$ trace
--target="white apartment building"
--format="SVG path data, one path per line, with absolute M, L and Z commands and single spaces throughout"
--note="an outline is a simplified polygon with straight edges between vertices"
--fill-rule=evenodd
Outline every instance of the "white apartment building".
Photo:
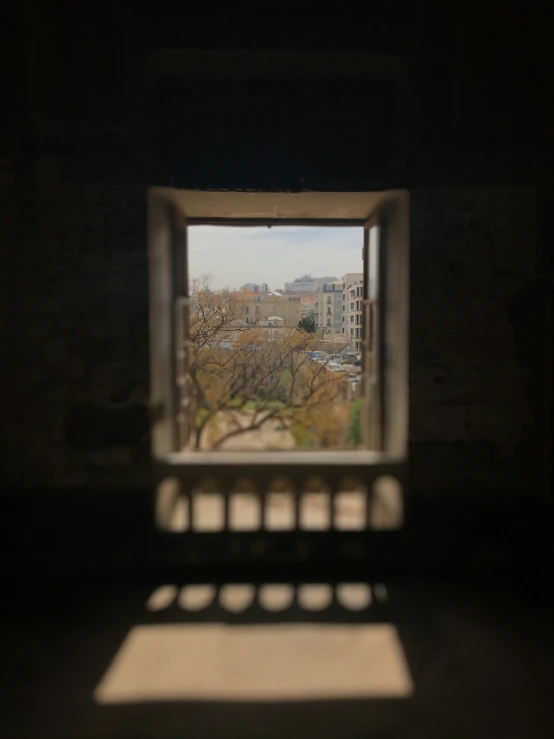
M 360 351 L 362 343 L 363 288 L 363 273 L 348 273 L 343 276 L 342 309 L 342 332 L 344 336 L 349 342 L 350 351 Z
M 315 314 L 316 330 L 320 332 L 341 333 L 342 331 L 343 280 L 334 280 L 334 281 L 322 284 L 317 287 L 315 293 Z

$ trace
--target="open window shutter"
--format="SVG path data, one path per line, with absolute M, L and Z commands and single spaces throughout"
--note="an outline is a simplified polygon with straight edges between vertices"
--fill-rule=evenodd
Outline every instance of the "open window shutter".
M 384 354 L 383 350 L 384 320 L 383 302 L 385 281 L 384 276 L 385 260 L 382 251 L 381 226 L 377 219 L 370 219 L 364 226 L 363 265 L 363 339 L 362 346 L 363 380 L 362 392 L 363 396 L 363 418 L 362 431 L 365 445 L 374 450 L 383 450 L 383 429 L 384 407 L 383 386 Z
M 188 444 L 191 428 L 191 396 L 189 382 L 190 352 L 191 343 L 189 337 L 190 299 L 190 291 L 188 275 L 187 244 L 187 231 L 186 222 L 183 218 L 175 220 L 173 242 L 175 247 L 174 252 L 175 330 L 174 345 L 175 367 L 175 382 L 176 442 L 178 450 L 183 450 Z
M 188 305 L 184 306 L 188 292 L 186 274 L 186 224 L 174 205 L 155 192 L 150 194 L 148 206 L 149 219 L 148 230 L 150 269 L 149 283 L 150 295 L 150 354 L 151 358 L 150 373 L 152 424 L 152 451 L 155 459 L 163 459 L 166 455 L 179 449 L 182 433 L 180 423 L 181 389 L 178 375 L 179 363 L 184 364 L 180 353 L 184 346 L 176 337 L 179 330 L 185 336 Z
M 381 323 L 382 376 L 383 422 L 382 438 L 384 450 L 398 457 L 405 457 L 408 451 L 409 337 L 409 201 L 403 191 L 391 191 L 380 210 L 379 251 L 383 263 L 379 272 L 381 280 L 379 303 L 382 307 L 383 316 Z

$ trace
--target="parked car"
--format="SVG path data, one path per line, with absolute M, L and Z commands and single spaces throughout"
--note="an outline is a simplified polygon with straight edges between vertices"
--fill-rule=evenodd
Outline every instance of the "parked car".
M 357 374 L 353 372 L 350 372 L 348 376 L 349 380 L 354 383 L 359 382 L 360 382 L 360 376 Z
M 312 359 L 319 362 L 323 362 L 327 360 L 327 356 L 324 352 L 320 351 L 311 351 L 310 355 Z
M 343 356 L 342 363 L 345 364 L 352 364 L 356 361 L 358 360 L 358 355 L 355 353 L 347 353 L 347 354 Z
M 353 366 L 358 367 L 362 366 L 361 365 L 361 361 L 362 360 L 358 359 L 353 362 Z

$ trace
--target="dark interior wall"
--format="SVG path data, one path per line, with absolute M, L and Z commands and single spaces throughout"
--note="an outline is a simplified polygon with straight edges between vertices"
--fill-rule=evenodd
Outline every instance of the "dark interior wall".
M 325 12 L 309 3 L 239 5 L 205 15 L 199 8 L 184 19 L 182 10 L 135 11 L 131 16 L 114 4 L 99 3 L 87 14 L 46 3 L 23 3 L 14 19 L 6 49 L 13 74 L 7 85 L 13 102 L 3 122 L 6 135 L 1 162 L 2 250 L 1 286 L 3 449 L 2 481 L 6 486 L 37 485 L 106 488 L 149 485 L 148 424 L 147 269 L 145 235 L 145 197 L 148 184 L 225 188 L 356 189 L 407 187 L 412 195 L 411 399 L 412 489 L 420 495 L 545 495 L 551 450 L 549 382 L 552 330 L 546 319 L 552 263 L 548 258 L 551 140 L 544 103 L 546 43 L 515 2 L 491 21 L 477 3 L 460 3 L 447 10 L 421 3 L 402 16 L 392 3 L 377 3 L 369 9 L 352 2 Z M 183 58 L 151 56 L 172 47 L 189 51 Z
M 546 324 L 529 313 L 530 296 L 537 284 L 537 188 L 509 186 L 435 190 L 413 190 L 411 202 L 411 299 L 410 404 L 411 475 L 413 492 L 455 494 L 469 498 L 494 493 L 501 496 L 546 494 L 550 454 L 543 442 L 548 430 L 543 401 L 546 389 L 545 364 L 551 334 Z M 548 291 L 541 290 L 539 311 L 548 311 Z M 526 335 L 535 347 L 535 354 L 522 350 Z
M 3 298 L 5 359 L 2 363 L 5 461 L 2 480 L 11 484 L 130 486 L 148 484 L 148 310 L 145 217 L 145 186 L 58 183 L 39 188 L 31 210 L 17 209 L 7 200 L 12 223 Z M 482 493 L 517 491 L 541 492 L 547 461 L 542 443 L 545 417 L 530 390 L 542 386 L 547 335 L 533 322 L 535 354 L 518 351 L 529 334 L 525 313 L 526 292 L 535 279 L 537 252 L 537 188 L 503 187 L 412 191 L 411 377 L 411 431 L 412 487 L 423 495 L 437 492 Z
M 145 221 L 145 187 L 136 185 L 116 186 L 67 182 L 50 183 L 44 186 L 38 183 L 32 200 L 6 203 L 11 224 L 3 239 L 7 250 L 3 285 L 4 349 L 2 392 L 5 461 L 1 477 L 11 484 L 100 485 L 117 479 L 119 484 L 136 484 L 145 480 L 143 460 L 148 456 L 148 430 L 145 407 L 148 395 L 148 296 Z M 111 475 L 106 479 L 106 469 L 112 467 Z

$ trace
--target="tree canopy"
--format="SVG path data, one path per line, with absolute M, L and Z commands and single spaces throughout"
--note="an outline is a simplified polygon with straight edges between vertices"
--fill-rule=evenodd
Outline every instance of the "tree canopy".
M 246 323 L 243 298 L 238 294 L 212 292 L 204 286 L 197 286 L 192 290 L 189 323 L 188 375 L 191 399 L 190 407 L 193 448 L 220 448 L 227 441 L 248 431 L 256 431 L 270 423 L 281 422 L 302 444 L 312 435 L 324 430 L 331 405 L 345 396 L 346 383 L 342 374 L 331 372 L 325 364 L 314 362 L 308 353 L 315 349 L 317 339 L 314 333 L 303 328 L 267 328 Z
M 315 321 L 313 316 L 307 315 L 299 321 L 298 328 L 310 334 L 315 333 L 316 329 Z

